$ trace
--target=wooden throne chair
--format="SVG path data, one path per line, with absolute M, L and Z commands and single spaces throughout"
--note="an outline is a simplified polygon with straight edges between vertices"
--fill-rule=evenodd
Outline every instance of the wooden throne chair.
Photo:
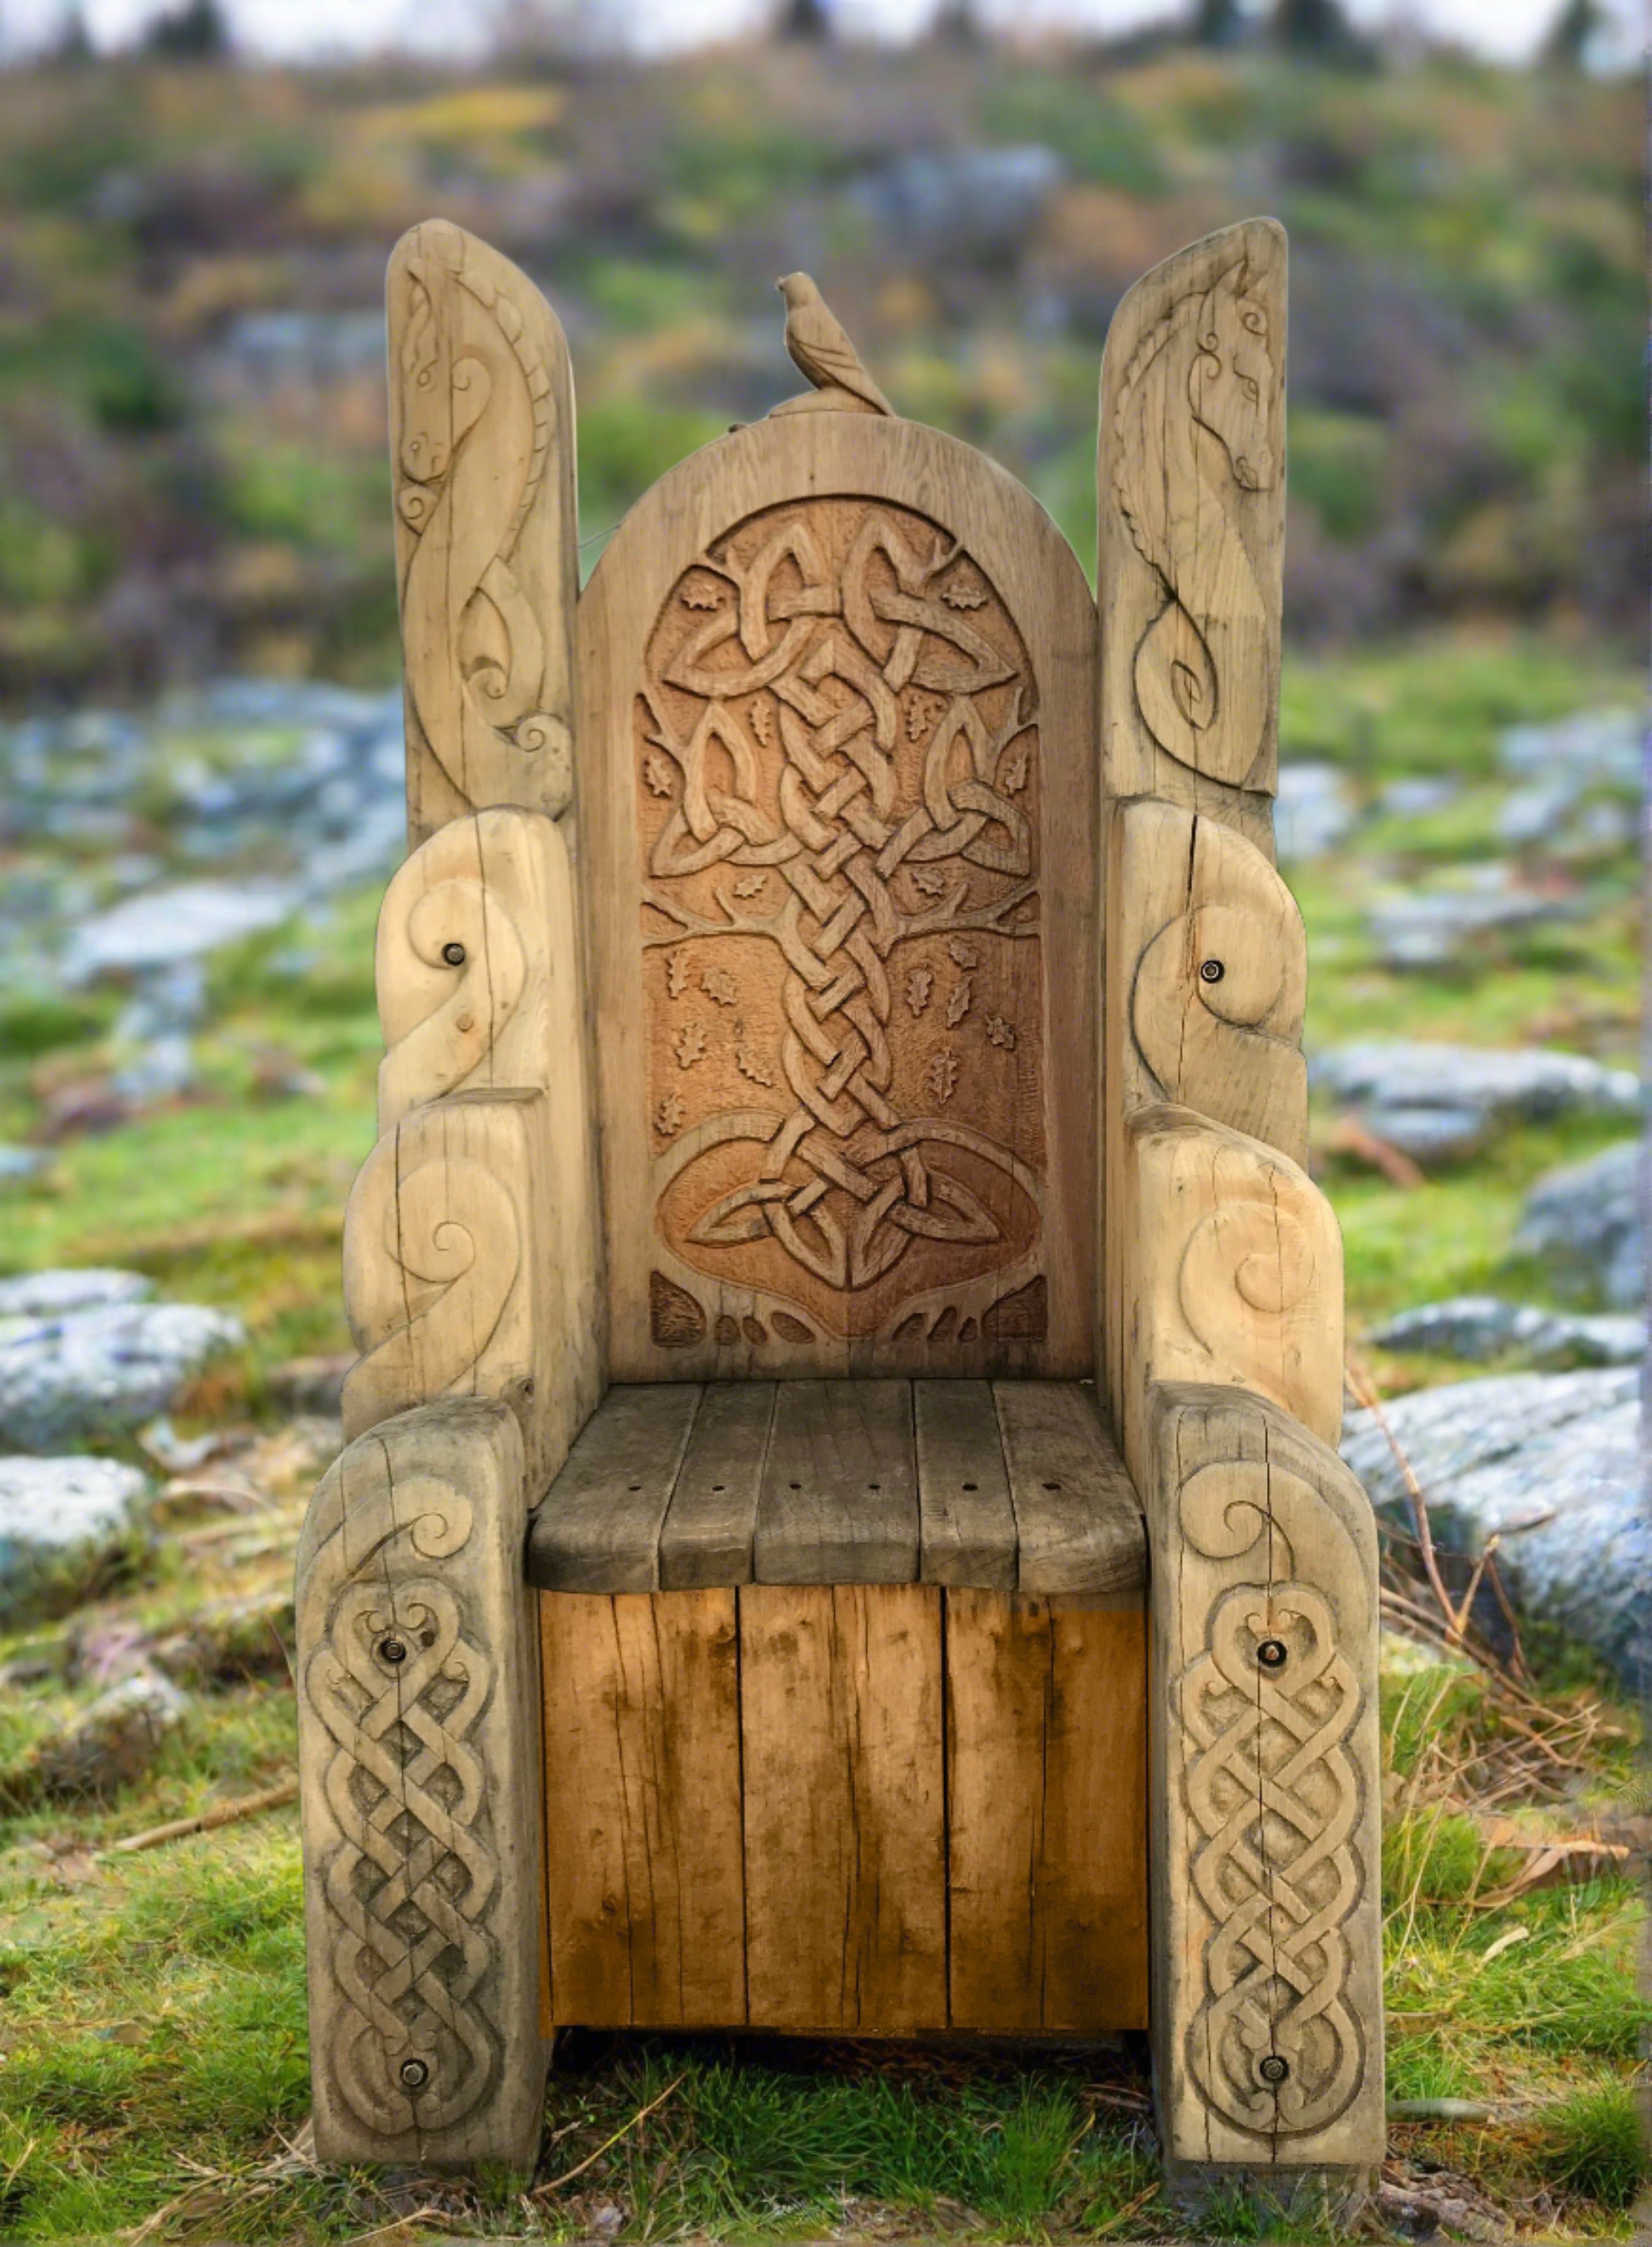
M 1376 1561 L 1369 1504 L 1339 1459 L 1343 1292 L 1337 1226 L 1307 1171 L 1303 926 L 1272 860 L 1283 487 L 1285 236 L 1259 220 L 1203 240 L 1144 277 L 1116 313 L 1101 377 L 1099 595 L 1031 495 L 965 443 L 892 414 L 811 286 L 788 284 L 788 342 L 816 386 L 679 463 L 630 511 L 579 590 L 570 366 L 556 318 L 510 263 L 447 222 L 409 233 L 388 273 L 394 490 L 406 665 L 411 854 L 389 884 L 377 938 L 380 1130 L 346 1214 L 347 1448 L 315 1493 L 299 1561 L 300 1741 L 316 2142 L 324 2159 L 530 2163 L 559 2025 L 1080 2038 L 1148 2028 L 1164 2155 L 1175 2178 L 1356 2184 L 1382 2149 Z

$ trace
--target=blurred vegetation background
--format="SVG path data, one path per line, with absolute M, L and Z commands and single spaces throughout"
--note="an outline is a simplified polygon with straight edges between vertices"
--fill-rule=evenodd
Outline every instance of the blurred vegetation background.
M 1628 649 L 1643 631 L 1642 100 L 1637 84 L 1583 71 L 1593 0 L 1570 0 L 1539 64 L 1515 71 L 1407 38 L 1356 40 L 1329 0 L 1282 0 L 1270 30 L 1207 0 L 1193 22 L 1111 44 L 992 43 L 953 5 L 928 40 L 889 50 L 829 39 L 815 6 L 794 0 L 770 39 L 639 65 L 545 30 L 531 8 L 505 13 L 493 59 L 464 71 L 394 59 L 304 72 L 237 58 L 209 0 L 185 0 L 131 52 L 99 59 L 73 17 L 53 50 L 0 75 L 0 704 L 132 696 L 225 670 L 387 682 L 396 666 L 380 295 L 387 250 L 406 225 L 440 213 L 495 242 L 546 289 L 570 334 L 579 389 L 582 522 L 588 564 L 624 508 L 682 453 L 792 390 L 772 280 L 800 264 L 812 270 L 899 408 L 981 444 L 1033 487 L 1093 565 L 1096 382 L 1110 312 L 1140 272 L 1199 234 L 1260 210 L 1284 220 L 1293 242 L 1287 629 L 1299 648 L 1448 626 Z

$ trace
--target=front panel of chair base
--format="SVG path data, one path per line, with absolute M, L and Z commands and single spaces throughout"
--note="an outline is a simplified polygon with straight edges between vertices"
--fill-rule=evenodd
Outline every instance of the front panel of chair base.
M 1146 2025 L 1145 1629 L 1140 1596 L 1037 1596 L 914 1585 L 770 1586 L 645 1595 L 542 1594 L 551 2008 L 558 2025 L 751 2028 L 894 2036 L 951 2029 L 1021 2034 L 1093 2034 Z

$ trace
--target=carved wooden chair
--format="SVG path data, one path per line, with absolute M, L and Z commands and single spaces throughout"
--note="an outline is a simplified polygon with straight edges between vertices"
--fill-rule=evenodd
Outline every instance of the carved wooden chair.
M 1339 1233 L 1306 1171 L 1303 928 L 1272 862 L 1283 470 L 1285 237 L 1259 220 L 1204 240 L 1144 277 L 1116 313 L 1101 380 L 1099 610 L 1074 555 L 1027 492 L 964 443 L 893 415 L 810 285 L 794 276 L 787 339 L 816 386 L 679 464 L 630 513 L 578 591 L 570 361 L 555 318 L 515 268 L 446 222 L 415 229 L 389 269 L 393 461 L 406 679 L 411 855 L 390 884 L 378 933 L 381 1130 L 347 1212 L 348 1447 L 316 1492 L 299 1564 L 301 1745 L 317 2146 L 326 2159 L 531 2160 L 556 2025 L 1079 2035 L 1150 2027 L 1165 2158 L 1191 2189 L 1206 2169 L 1347 2182 L 1381 2155 L 1376 1578 L 1370 1508 L 1338 1458 L 1342 1318 Z

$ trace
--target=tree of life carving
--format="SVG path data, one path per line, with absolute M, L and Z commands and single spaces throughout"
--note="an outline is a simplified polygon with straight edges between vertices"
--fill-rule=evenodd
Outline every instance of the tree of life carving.
M 948 534 L 909 509 L 848 499 L 813 499 L 764 511 L 711 543 L 682 573 L 653 629 L 635 726 L 657 1230 L 673 1285 L 700 1274 L 761 1297 L 780 1333 L 973 1336 L 997 1301 L 1039 1276 L 1043 1131 L 1036 688 L 1020 634 L 983 571 Z

